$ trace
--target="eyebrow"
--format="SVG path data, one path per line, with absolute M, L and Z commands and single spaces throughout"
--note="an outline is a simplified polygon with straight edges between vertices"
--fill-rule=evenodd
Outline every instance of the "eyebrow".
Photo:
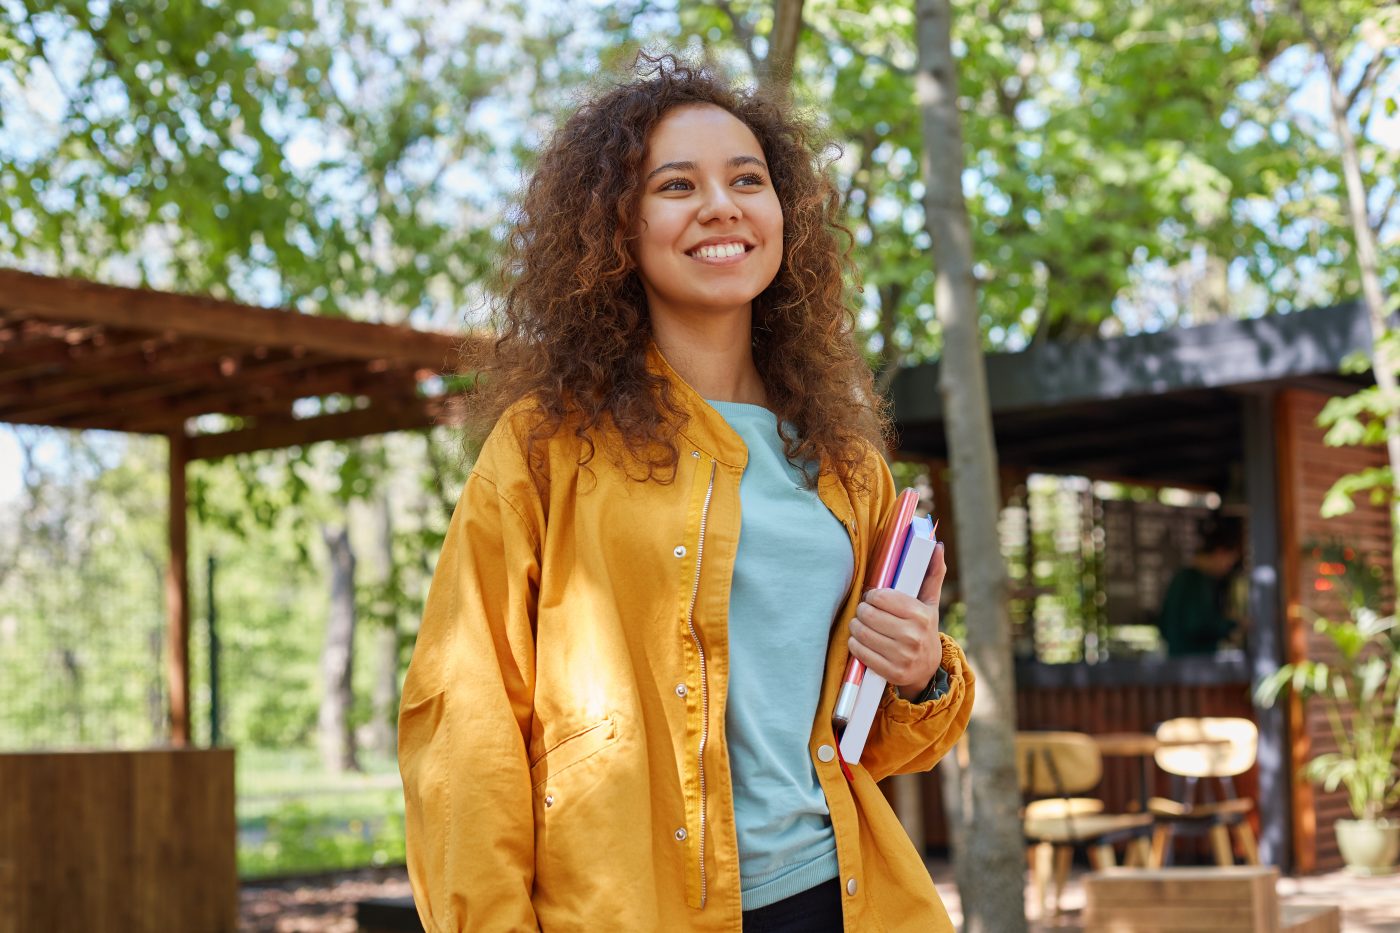
M 694 171 L 698 168 L 694 161 L 673 161 L 662 164 L 649 173 L 646 180 L 648 181 L 657 175 L 667 171 Z M 727 161 L 726 166 L 732 168 L 747 165 L 755 165 L 767 171 L 767 167 L 763 160 L 750 155 L 733 156 Z

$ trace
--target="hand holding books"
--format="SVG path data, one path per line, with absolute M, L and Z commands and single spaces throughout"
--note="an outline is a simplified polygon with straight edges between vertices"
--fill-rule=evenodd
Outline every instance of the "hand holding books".
M 850 662 L 833 718 L 838 728 L 845 727 L 841 739 L 842 759 L 853 764 L 858 762 L 887 682 L 895 683 L 907 698 L 919 694 L 936 672 L 941 661 L 941 643 L 938 632 L 938 602 L 946 569 L 942 547 L 935 542 L 933 521 L 913 516 L 917 494 L 907 489 L 899 496 L 893 517 L 880 537 L 866 582 L 867 593 L 851 623 Z

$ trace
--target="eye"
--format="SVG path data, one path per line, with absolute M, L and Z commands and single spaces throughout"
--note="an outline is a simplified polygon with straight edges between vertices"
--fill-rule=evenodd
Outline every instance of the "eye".
M 762 185 L 766 182 L 763 177 L 754 173 L 750 173 L 741 176 L 735 180 L 735 184 L 742 183 L 746 183 L 750 185 Z
M 662 192 L 667 191 L 680 191 L 689 190 L 691 186 L 689 181 L 683 178 L 674 178 L 662 184 L 657 190 Z

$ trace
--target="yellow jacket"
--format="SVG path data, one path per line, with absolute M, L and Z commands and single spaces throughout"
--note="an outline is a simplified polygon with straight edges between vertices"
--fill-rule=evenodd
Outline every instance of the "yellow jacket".
M 637 481 L 608 433 L 595 433 L 596 457 L 579 468 L 579 443 L 567 427 L 544 445 L 543 483 L 530 479 L 518 409 L 508 412 L 489 437 L 460 498 L 440 556 L 401 700 L 399 753 L 406 803 L 407 863 L 417 906 L 427 931 L 741 931 L 739 863 L 725 734 L 728 589 L 740 531 L 739 485 L 748 452 L 737 434 L 653 351 L 650 365 L 669 376 L 690 418 L 676 437 L 682 455 L 674 482 Z M 950 690 L 940 699 L 916 706 L 888 692 L 852 781 L 841 772 L 830 718 L 847 659 L 848 625 L 862 594 L 853 584 L 832 629 L 825 678 L 808 748 L 831 810 L 847 931 L 952 931 L 925 866 L 875 782 L 891 774 L 929 770 L 964 732 L 973 701 L 973 677 L 958 646 L 942 637 Z M 894 507 L 894 485 L 882 458 L 870 451 L 868 491 L 857 494 L 824 469 L 818 495 L 849 531 L 855 558 L 854 581 L 863 581 L 876 534 Z

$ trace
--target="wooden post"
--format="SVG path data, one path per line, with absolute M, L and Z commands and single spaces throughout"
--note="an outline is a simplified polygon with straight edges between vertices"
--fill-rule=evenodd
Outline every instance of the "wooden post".
M 1299 421 L 1311 420 L 1308 412 L 1301 411 L 1296 390 L 1285 390 L 1276 395 L 1274 419 L 1277 456 L 1276 481 L 1279 498 L 1280 586 L 1283 615 L 1279 625 L 1281 636 L 1279 648 L 1286 663 L 1296 663 L 1307 658 L 1307 637 L 1301 613 L 1303 603 L 1301 555 L 1304 525 L 1298 502 L 1301 496 L 1303 472 L 1300 456 Z M 1316 867 L 1317 828 L 1315 798 L 1312 784 L 1306 780 L 1288 781 L 1291 802 L 1292 870 L 1300 874 L 1310 874 Z M 1287 704 L 1284 736 L 1288 742 L 1287 763 L 1283 770 L 1285 779 L 1302 768 L 1311 755 L 1309 730 L 1303 702 L 1290 690 Z M 1266 836 L 1261 841 L 1261 856 L 1269 861 L 1275 854 Z
M 1273 390 L 1243 396 L 1244 458 L 1251 572 L 1248 613 L 1252 624 L 1248 640 L 1251 678 L 1255 683 L 1289 661 L 1287 646 L 1286 589 L 1290 574 L 1285 554 L 1297 552 L 1296 528 L 1281 515 L 1285 492 L 1280 493 L 1280 464 L 1290 464 L 1293 454 L 1281 452 L 1277 394 Z M 1258 744 L 1260 848 L 1265 863 L 1289 872 L 1293 865 L 1292 765 L 1287 707 L 1281 705 L 1269 708 L 1255 707 L 1255 718 L 1259 728 Z
M 188 642 L 189 638 L 189 610 L 188 589 L 186 467 L 188 456 L 188 440 L 181 425 L 169 433 L 169 561 L 166 578 L 167 638 L 167 676 L 169 692 L 170 744 L 176 747 L 187 747 L 190 743 Z

